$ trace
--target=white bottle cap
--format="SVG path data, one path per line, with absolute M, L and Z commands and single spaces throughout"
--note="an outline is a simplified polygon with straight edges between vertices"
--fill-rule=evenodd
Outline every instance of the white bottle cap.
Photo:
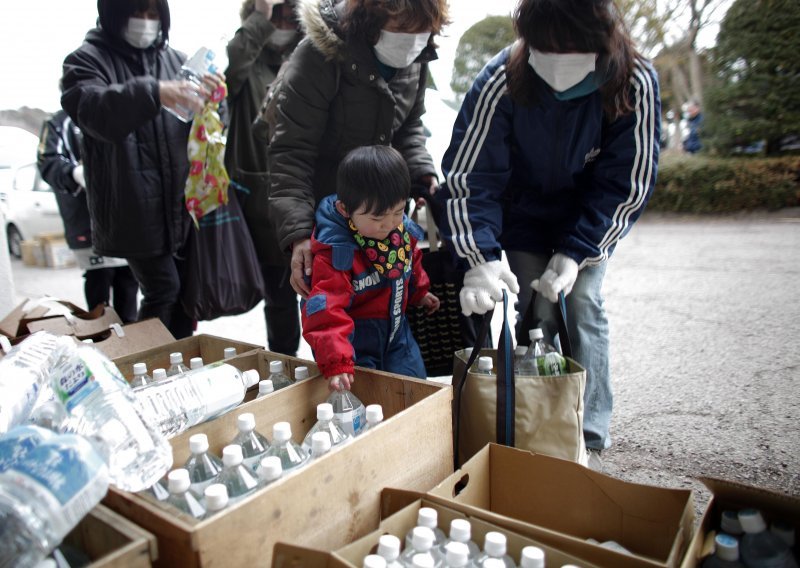
M 134 376 L 146 375 L 147 371 L 147 367 L 146 363 L 140 362 L 139 363 L 135 363 L 133 366 L 133 372 Z
M 493 367 L 493 362 L 491 357 L 487 356 L 481 356 L 478 360 L 478 369 L 482 371 L 491 371 Z
M 720 527 L 723 532 L 733 535 L 739 535 L 743 533 L 741 525 L 739 521 L 738 512 L 734 510 L 724 510 L 721 516 Z
M 742 528 L 745 533 L 759 533 L 766 530 L 766 524 L 760 512 L 755 509 L 744 509 L 739 512 L 739 518 Z
M 771 523 L 770 532 L 771 532 L 783 540 L 789 547 L 794 547 L 795 543 L 795 530 L 793 525 L 787 521 L 776 520 Z
M 255 428 L 255 419 L 253 413 L 241 413 L 237 418 L 237 427 L 240 432 L 252 432 Z
M 543 332 L 541 328 L 534 328 L 529 331 L 529 338 L 533 341 L 535 341 L 543 338 Z
M 437 527 L 438 521 L 438 514 L 436 510 L 429 507 L 423 507 L 418 510 L 417 526 L 426 527 L 433 529 Z
M 465 543 L 469 541 L 471 537 L 471 524 L 465 519 L 454 519 L 451 521 L 449 535 L 451 540 L 461 543 Z
M 399 538 L 390 534 L 380 536 L 377 553 L 389 562 L 395 561 L 399 556 L 401 543 Z
M 254 369 L 243 371 L 242 376 L 244 380 L 245 387 L 248 389 L 254 386 L 259 383 L 260 377 L 258 371 Z
M 527 347 L 523 345 L 517 345 L 514 350 L 514 355 L 517 357 L 521 357 L 525 355 L 527 351 Z
M 258 471 L 259 477 L 265 481 L 269 482 L 274 481 L 281 477 L 283 471 L 281 462 L 279 456 L 269 456 L 263 458 L 260 463 L 260 467 Z
M 416 526 L 412 532 L 412 545 L 414 549 L 419 552 L 426 552 L 430 550 L 435 540 L 434 532 L 430 528 L 423 526 Z
M 95 341 L 91 338 L 86 338 L 82 340 L 82 343 L 89 344 L 93 344 L 94 342 Z
M 317 420 L 332 420 L 333 416 L 333 409 L 332 404 L 325 402 L 327 403 L 321 403 L 317 405 Z
M 300 366 L 295 368 L 294 372 L 294 376 L 297 381 L 308 379 L 310 375 L 307 366 Z
M 505 535 L 499 532 L 491 531 L 485 535 L 484 551 L 490 556 L 495 557 L 502 557 L 506 552 L 507 541 Z
M 223 359 L 229 359 L 236 356 L 237 355 L 236 348 L 234 347 L 226 347 L 223 352 Z
M 414 568 L 434 568 L 435 565 L 434 560 L 430 554 L 417 554 L 412 557 L 412 562 L 411 566 Z
M 183 357 L 182 353 L 178 352 L 174 352 L 170 354 L 170 364 L 172 365 L 179 364 L 183 362 Z
M 363 561 L 363 568 L 386 568 L 386 562 L 384 558 L 375 554 L 371 554 L 366 556 Z
M 473 349 L 472 347 L 469 347 L 464 349 L 464 354 L 467 359 L 471 356 Z
M 191 483 L 188 470 L 182 468 L 169 471 L 168 478 L 168 489 L 171 494 L 183 493 L 189 489 Z
M 269 379 L 259 381 L 259 394 L 266 394 L 274 392 L 274 388 L 273 381 Z
M 270 373 L 279 373 L 283 371 L 283 362 L 278 360 L 274 360 L 276 361 L 271 361 L 269 365 L 270 371 Z
M 316 432 L 312 435 L 311 446 L 311 452 L 312 456 L 317 457 L 321 456 L 331 450 L 331 439 L 329 433 L 320 431 L 321 432 Z
M 545 568 L 545 553 L 541 548 L 534 546 L 525 546 L 521 552 L 521 557 L 520 568 Z
M 166 371 L 164 368 L 157 368 L 153 370 L 152 377 L 154 381 L 166 379 L 167 378 Z
M 276 422 L 273 427 L 273 438 L 275 442 L 285 442 L 291 439 L 292 434 L 291 431 L 291 427 L 289 422 Z
M 505 568 L 505 564 L 503 560 L 499 558 L 490 557 L 490 558 L 485 559 L 482 565 L 483 568 Z
M 715 553 L 720 559 L 733 562 L 737 561 L 739 557 L 738 540 L 734 537 L 727 534 L 721 533 L 715 536 Z
M 366 406 L 366 417 L 367 423 L 373 425 L 382 422 L 383 416 L 382 406 L 378 404 L 371 404 Z
M 189 439 L 189 445 L 191 454 L 200 454 L 204 453 L 208 451 L 209 445 L 207 435 L 203 433 L 192 435 Z
M 219 483 L 215 483 L 205 487 L 204 494 L 207 510 L 210 511 L 218 511 L 226 507 L 228 503 L 228 496 L 227 487 L 223 484 Z
M 203 358 L 199 357 L 192 357 L 190 360 L 190 370 L 192 370 L 200 368 L 204 366 Z
M 452 541 L 446 545 L 446 558 L 447 566 L 452 567 L 463 567 L 467 565 L 469 561 L 469 549 L 467 545 L 462 542 Z
M 237 444 L 232 444 L 223 448 L 223 464 L 227 467 L 237 466 L 243 462 L 243 456 L 242 447 Z

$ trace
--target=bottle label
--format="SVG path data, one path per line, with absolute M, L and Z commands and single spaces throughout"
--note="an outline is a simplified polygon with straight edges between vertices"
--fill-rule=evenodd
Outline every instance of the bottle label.
M 0 439 L 0 472 L 4 471 L 27 456 L 27 454 L 44 442 L 51 438 L 55 435 L 48 430 L 32 426 L 20 426 L 15 428 Z
M 79 404 L 100 387 L 94 375 L 81 358 L 76 358 L 69 357 L 54 369 L 54 373 L 56 394 L 70 412 Z

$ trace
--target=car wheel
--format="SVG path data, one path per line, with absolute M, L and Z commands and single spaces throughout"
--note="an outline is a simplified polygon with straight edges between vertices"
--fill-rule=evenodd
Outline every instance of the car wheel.
M 14 257 L 18 259 L 22 257 L 22 248 L 21 246 L 23 238 L 18 229 L 13 225 L 9 225 L 7 228 L 7 237 L 9 253 Z

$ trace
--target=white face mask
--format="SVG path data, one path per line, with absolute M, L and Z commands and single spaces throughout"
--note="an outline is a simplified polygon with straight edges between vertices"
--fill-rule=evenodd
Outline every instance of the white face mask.
M 123 37 L 127 43 L 136 48 L 143 49 L 150 47 L 157 40 L 160 30 L 160 21 L 130 17 L 123 32 Z
M 276 49 L 281 49 L 293 41 L 298 33 L 295 29 L 275 29 L 266 42 L 272 47 Z
M 421 53 L 427 45 L 431 34 L 430 32 L 416 33 L 410 33 L 390 32 L 382 29 L 379 39 L 374 48 L 378 60 L 384 64 L 394 68 L 401 69 L 409 66 Z
M 529 64 L 540 77 L 552 88 L 559 93 L 565 91 L 581 82 L 591 72 L 595 71 L 595 65 L 597 57 L 597 53 L 545 53 L 530 48 Z

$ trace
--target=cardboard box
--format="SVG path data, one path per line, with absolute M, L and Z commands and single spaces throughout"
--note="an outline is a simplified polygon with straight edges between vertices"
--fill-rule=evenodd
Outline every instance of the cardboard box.
M 57 238 L 55 239 L 47 239 L 43 241 L 43 245 L 45 262 L 45 266 L 52 268 L 63 268 L 77 266 L 77 259 L 64 238 Z
M 622 481 L 596 472 L 572 462 L 490 443 L 427 496 L 444 504 L 455 503 L 466 513 L 527 536 L 594 564 L 611 568 L 676 567 L 680 565 L 693 534 L 694 509 L 691 491 L 661 488 Z M 601 542 L 615 541 L 630 551 L 633 555 L 626 555 L 586 542 L 589 537 Z
M 99 333 L 78 338 L 80 340 L 91 339 L 94 346 L 105 354 L 108 358 L 112 360 L 145 350 L 156 348 L 175 342 L 174 337 L 158 318 L 153 318 L 125 325 L 113 325 Z
M 35 239 L 33 240 L 25 240 L 21 242 L 21 253 L 23 264 L 26 266 L 45 266 L 45 259 L 43 246 L 41 241 Z
M 746 508 L 755 508 L 760 510 L 766 521 L 780 520 L 793 524 L 796 533 L 800 533 L 800 496 L 792 496 L 731 481 L 711 478 L 699 479 L 712 491 L 712 497 L 703 515 L 698 529 L 693 538 L 681 568 L 695 568 L 700 566 L 705 556 L 713 553 L 713 539 L 719 528 L 722 511 L 727 509 L 738 510 Z M 794 551 L 796 558 L 799 550 L 796 544 Z
M 448 385 L 406 378 L 378 371 L 357 368 L 353 391 L 365 404 L 380 403 L 386 418 L 381 425 L 297 471 L 258 491 L 211 519 L 200 521 L 175 514 L 140 495 L 110 489 L 105 504 L 157 536 L 159 544 L 158 566 L 268 566 L 276 542 L 314 546 L 330 552 L 376 529 L 379 523 L 380 491 L 385 486 L 426 491 L 451 473 L 453 460 L 450 412 L 451 389 Z M 192 434 L 203 432 L 208 435 L 211 450 L 218 455 L 236 434 L 236 417 L 243 412 L 253 412 L 259 430 L 270 437 L 272 425 L 279 421 L 290 421 L 295 440 L 300 440 L 316 421 L 316 405 L 329 396 L 326 381 L 312 378 L 254 400 L 215 420 L 197 426 L 171 440 L 175 467 L 180 467 L 189 456 L 188 441 Z
M 92 561 L 86 568 L 150 568 L 159 554 L 155 537 L 102 505 L 98 505 L 65 537 L 63 544 L 73 547 L 87 555 Z

